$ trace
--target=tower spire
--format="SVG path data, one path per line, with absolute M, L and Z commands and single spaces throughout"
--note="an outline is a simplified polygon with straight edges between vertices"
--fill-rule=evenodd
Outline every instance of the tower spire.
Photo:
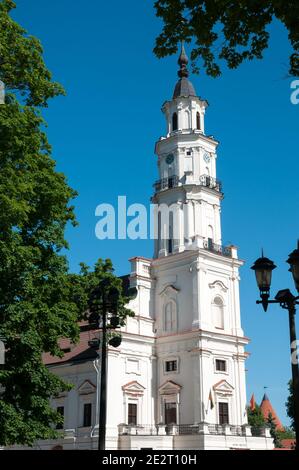
M 185 51 L 184 45 L 184 41 L 181 41 L 181 52 L 178 61 L 180 68 L 178 72 L 178 76 L 181 78 L 185 77 L 186 79 L 189 75 L 189 72 L 187 68 L 188 62 L 188 58 Z
M 185 53 L 184 40 L 181 43 L 181 51 L 178 59 L 178 63 L 180 67 L 178 73 L 179 79 L 175 87 L 173 95 L 173 99 L 184 96 L 185 97 L 196 96 L 196 93 L 192 84 L 188 79 L 189 73 L 187 66 L 189 61 L 186 52 Z

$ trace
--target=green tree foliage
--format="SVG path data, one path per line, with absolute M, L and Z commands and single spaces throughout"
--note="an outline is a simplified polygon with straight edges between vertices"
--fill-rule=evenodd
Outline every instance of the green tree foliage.
M 277 434 L 280 440 L 287 439 L 295 439 L 295 432 L 289 427 L 285 427 L 284 430 L 277 430 Z
M 266 421 L 270 429 L 270 433 L 274 443 L 275 448 L 281 448 L 282 446 L 281 442 L 280 435 L 276 428 L 276 422 L 274 418 L 270 412 L 269 414 Z
M 19 24 L 12 20 L 10 13 L 16 6 L 15 2 L 11 0 L 0 0 L 0 77 L 8 89 L 17 93 L 24 98 L 28 106 L 47 106 L 48 99 L 64 93 L 62 86 L 56 83 L 51 80 L 51 74 L 46 67 L 42 57 L 43 51 L 40 41 L 36 38 L 27 34 L 27 33 Z
M 78 334 L 77 320 L 78 310 L 65 257 L 61 255 L 61 250 L 68 247 L 64 237 L 66 223 L 76 224 L 73 209 L 70 202 L 76 194 L 68 185 L 63 174 L 57 172 L 51 154 L 51 149 L 44 130 L 44 123 L 40 110 L 47 105 L 48 100 L 63 93 L 62 87 L 53 82 L 42 58 L 42 47 L 38 40 L 30 36 L 11 18 L 10 13 L 15 4 L 10 0 L 0 0 L 0 78 L 6 86 L 6 103 L 0 106 L 0 335 L 6 338 L 6 363 L 0 370 L 0 446 L 18 443 L 31 445 L 37 438 L 50 438 L 56 436 L 51 425 L 60 422 L 59 415 L 49 406 L 49 398 L 69 388 L 61 379 L 51 374 L 42 361 L 42 353 L 47 352 L 56 356 L 63 356 L 58 340 L 63 337 L 76 341 Z
M 291 379 L 288 383 L 289 394 L 286 404 L 285 402 L 287 414 L 288 416 L 291 420 L 291 427 L 295 432 L 295 428 L 294 403 L 294 391 L 293 382 Z
M 248 424 L 253 427 L 255 428 L 259 428 L 265 426 L 265 420 L 263 414 L 261 410 L 261 407 L 256 404 L 254 410 L 253 410 L 249 407 L 247 407 Z
M 124 326 L 126 317 L 135 315 L 132 311 L 126 307 L 131 297 L 130 292 L 124 294 L 124 289 L 122 279 L 118 277 L 114 274 L 114 269 L 110 259 L 103 260 L 99 259 L 92 270 L 85 264 L 81 262 L 81 270 L 79 274 L 70 274 L 70 280 L 73 291 L 73 297 L 76 304 L 80 306 L 80 311 L 82 312 L 81 319 L 87 320 L 97 328 L 101 316 L 103 312 L 104 302 L 108 302 L 111 297 L 117 295 L 117 316 L 119 320 L 119 325 Z
M 270 36 L 267 28 L 275 17 L 286 27 L 292 50 L 289 60 L 289 73 L 293 76 L 299 76 L 299 0 L 162 0 L 155 0 L 156 15 L 163 20 L 163 30 L 157 39 L 154 51 L 158 57 L 163 57 L 177 52 L 178 41 L 185 40 L 189 42 L 194 40 L 195 45 L 191 54 L 194 72 L 199 72 L 199 61 L 201 60 L 208 75 L 216 77 L 221 74 L 220 61 L 225 60 L 229 68 L 237 68 L 244 60 L 261 59 L 264 51 L 268 46 Z

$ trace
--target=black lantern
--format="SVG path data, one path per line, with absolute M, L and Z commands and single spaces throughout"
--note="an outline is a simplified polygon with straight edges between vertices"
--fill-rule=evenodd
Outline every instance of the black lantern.
M 119 347 L 122 341 L 122 340 L 121 336 L 117 335 L 118 336 L 113 336 L 109 341 L 109 345 L 113 346 L 115 348 Z
M 288 260 L 286 262 L 290 264 L 290 268 L 289 271 L 292 273 L 295 285 L 298 292 L 299 292 L 299 241 L 298 239 L 297 249 L 296 249 L 290 254 Z
M 262 304 L 265 311 L 267 310 L 270 287 L 271 286 L 272 272 L 277 266 L 269 259 L 263 256 L 262 253 L 262 257 L 256 260 L 253 266 L 251 267 L 255 272 L 257 284 L 260 291 L 260 296 L 262 299 Z

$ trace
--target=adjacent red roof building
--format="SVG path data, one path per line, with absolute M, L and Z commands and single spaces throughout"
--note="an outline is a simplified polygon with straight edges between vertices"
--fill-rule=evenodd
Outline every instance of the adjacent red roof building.
M 44 364 L 49 365 L 53 365 L 67 363 L 72 363 L 96 359 L 98 357 L 96 349 L 92 347 L 92 342 L 98 335 L 98 331 L 91 328 L 88 322 L 80 322 L 80 338 L 78 343 L 76 344 L 71 343 L 71 341 L 67 339 L 61 339 L 59 343 L 60 347 L 64 351 L 64 356 L 61 358 L 52 356 L 48 353 L 43 353 L 43 360 Z
M 284 429 L 281 422 L 276 413 L 267 395 L 268 394 L 264 394 L 261 404 L 261 410 L 263 414 L 265 419 L 267 420 L 269 416 L 269 414 L 271 414 L 276 424 L 276 429 L 279 430 L 283 431 Z

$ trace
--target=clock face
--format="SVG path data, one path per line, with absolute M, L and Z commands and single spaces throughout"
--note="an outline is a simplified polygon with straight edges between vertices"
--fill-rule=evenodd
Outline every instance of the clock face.
M 204 161 L 207 163 L 211 162 L 210 161 L 210 157 L 208 153 L 205 153 L 203 159 L 204 157 Z
M 173 163 L 174 159 L 174 158 L 173 154 L 168 154 L 170 155 L 167 155 L 166 159 L 166 163 L 169 165 Z

